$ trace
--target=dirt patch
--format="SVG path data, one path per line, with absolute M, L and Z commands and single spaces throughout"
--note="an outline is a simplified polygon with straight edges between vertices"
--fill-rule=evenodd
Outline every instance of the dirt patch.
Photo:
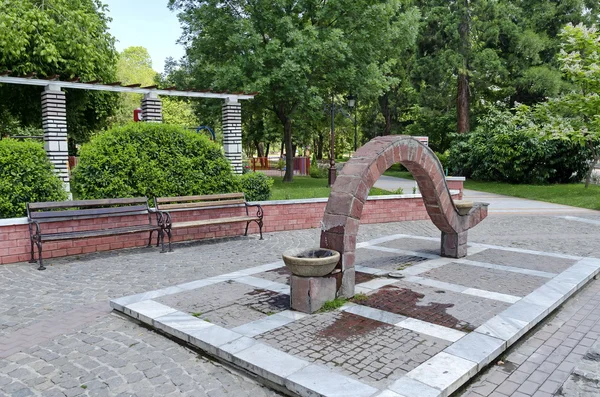
M 350 313 L 342 312 L 340 317 L 333 323 L 318 332 L 318 336 L 326 338 L 333 338 L 339 340 L 345 340 L 351 338 L 356 338 L 367 334 L 382 327 L 393 327 L 385 323 L 356 315 Z
M 469 324 L 461 321 L 446 312 L 447 309 L 453 307 L 453 304 L 445 304 L 432 302 L 426 305 L 419 305 L 419 301 L 424 298 L 423 294 L 411 290 L 407 288 L 400 288 L 393 286 L 386 286 L 375 293 L 368 296 L 366 300 L 360 303 L 363 305 L 397 314 L 417 319 L 431 323 L 468 332 L 472 331 L 473 327 Z

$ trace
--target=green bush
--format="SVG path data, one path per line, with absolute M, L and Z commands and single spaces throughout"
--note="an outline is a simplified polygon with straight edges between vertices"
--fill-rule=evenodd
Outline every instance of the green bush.
M 79 163 L 73 172 L 73 188 L 80 198 L 87 199 L 145 196 L 149 198 L 164 196 L 180 196 L 202 194 L 213 194 L 239 191 L 239 183 L 232 172 L 231 168 L 220 147 L 201 134 L 196 134 L 181 127 L 156 123 L 133 123 L 120 127 L 114 128 L 97 136 L 81 148 Z
M 479 125 L 472 133 L 456 135 L 450 150 L 448 164 L 453 175 L 460 175 L 479 180 L 515 183 L 541 184 L 546 183 L 564 183 L 580 181 L 585 174 L 588 167 L 588 160 L 591 156 L 589 149 L 568 140 L 546 138 L 517 115 L 516 116 L 507 111 L 493 111 L 481 120 Z
M 2 139 L 0 143 L 0 217 L 4 218 L 26 216 L 26 202 L 57 201 L 67 200 L 67 194 L 60 179 L 53 171 L 53 167 L 47 157 L 42 145 L 36 142 L 20 141 L 9 139 Z
M 238 179 L 241 189 L 245 194 L 246 200 L 251 201 L 267 201 L 271 196 L 271 191 L 274 181 L 273 179 L 260 172 L 253 173 L 251 172 L 239 176 Z
M 310 167 L 309 172 L 310 177 L 315 178 L 324 178 L 328 177 L 328 169 L 318 167 L 318 166 L 317 162 L 312 162 Z

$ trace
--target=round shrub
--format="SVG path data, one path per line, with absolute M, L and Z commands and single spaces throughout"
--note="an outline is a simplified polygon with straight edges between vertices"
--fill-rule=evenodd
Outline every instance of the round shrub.
M 535 130 L 530 128 L 517 117 L 507 112 L 497 111 L 482 119 L 479 126 L 472 133 L 456 135 L 450 150 L 448 164 L 453 175 L 461 175 L 478 180 L 535 184 L 576 182 L 581 180 L 586 173 L 591 155 L 590 150 L 572 141 L 559 139 L 548 139 Z
M 5 218 L 26 216 L 26 202 L 61 201 L 68 199 L 60 179 L 53 171 L 53 167 L 40 143 L 28 141 L 19 141 L 11 139 L 2 139 L 0 143 L 0 217 Z
M 269 199 L 271 195 L 271 190 L 274 182 L 273 179 L 260 172 L 248 173 L 240 175 L 238 179 L 241 189 L 245 194 L 246 200 L 251 201 L 265 201 Z
M 83 199 L 90 199 L 146 196 L 150 198 L 164 196 L 181 196 L 203 194 L 212 194 L 233 192 L 239 190 L 237 180 L 232 173 L 230 165 L 222 152 L 221 147 L 204 136 L 187 130 L 182 127 L 157 123 L 133 123 L 120 127 L 114 128 L 97 136 L 81 148 L 79 163 L 73 172 L 73 189 Z

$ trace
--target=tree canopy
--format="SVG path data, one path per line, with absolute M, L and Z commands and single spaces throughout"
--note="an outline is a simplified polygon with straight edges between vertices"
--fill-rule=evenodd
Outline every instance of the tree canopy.
M 99 80 L 108 82 L 113 81 L 115 76 L 116 54 L 113 37 L 109 34 L 107 10 L 100 0 L 0 0 L 0 70 L 11 70 L 13 75 L 18 76 L 34 73 L 41 77 L 49 77 L 57 75 L 62 79 L 80 78 L 84 81 Z M 79 90 L 71 90 L 67 96 L 67 111 L 70 136 L 78 141 L 86 140 L 92 130 L 100 128 L 114 109 L 114 94 L 99 92 L 90 92 Z M 4 85 L 0 87 L 0 117 L 4 116 L 4 120 L 0 119 L 0 123 L 17 120 L 22 126 L 41 125 L 40 87 Z

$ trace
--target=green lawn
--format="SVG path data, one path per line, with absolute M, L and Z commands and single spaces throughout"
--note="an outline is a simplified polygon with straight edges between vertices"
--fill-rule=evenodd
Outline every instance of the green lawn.
M 292 183 L 283 183 L 283 182 L 281 177 L 274 177 L 274 183 L 272 191 L 272 195 L 270 200 L 284 200 L 291 199 L 314 198 L 325 198 L 329 196 L 330 189 L 327 185 L 328 181 L 327 178 L 320 179 L 308 177 L 302 177 L 294 176 Z M 389 195 L 395 193 L 377 188 L 372 188 L 369 195 Z
M 399 164 L 395 164 L 391 167 L 386 171 L 385 171 L 383 175 L 394 177 L 407 179 L 414 180 L 414 178 L 411 173 Z
M 597 210 L 600 210 L 600 186 L 596 185 L 591 185 L 586 189 L 582 183 L 576 184 L 534 185 L 521 185 L 496 182 L 485 182 L 470 180 L 467 179 L 464 185 L 465 189 L 475 190 L 505 195 L 572 206 Z

